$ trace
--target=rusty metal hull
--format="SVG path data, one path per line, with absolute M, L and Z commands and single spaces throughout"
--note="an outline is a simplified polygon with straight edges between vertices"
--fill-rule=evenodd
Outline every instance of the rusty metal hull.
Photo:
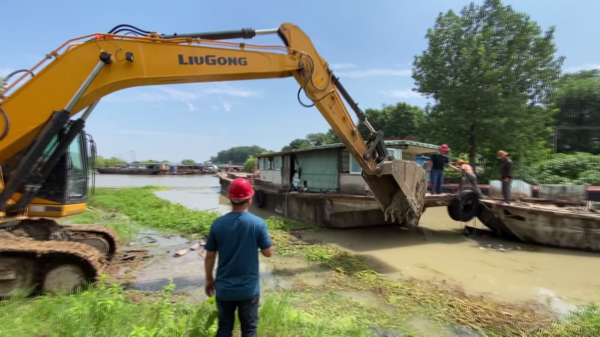
M 484 225 L 498 233 L 510 235 L 526 242 L 555 247 L 600 252 L 600 214 L 594 213 L 585 213 L 554 205 L 529 203 L 505 205 L 493 201 L 483 200 L 484 206 L 478 218 Z
M 261 209 L 279 214 L 284 217 L 304 222 L 320 225 L 329 228 L 348 228 L 373 226 L 399 223 L 386 218 L 377 199 L 371 196 L 325 193 L 311 193 L 283 192 L 269 187 L 253 185 L 255 191 L 264 193 L 265 202 Z M 449 194 L 441 195 L 426 195 L 424 202 L 424 208 L 431 207 L 447 206 L 456 196 Z M 233 178 L 224 175 L 220 175 L 221 194 L 225 195 Z M 258 203 L 254 202 L 252 206 L 254 210 L 258 210 Z

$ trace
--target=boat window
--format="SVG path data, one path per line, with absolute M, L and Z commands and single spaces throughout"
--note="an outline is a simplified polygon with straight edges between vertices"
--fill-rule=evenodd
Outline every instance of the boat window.
M 350 159 L 350 173 L 353 174 L 360 174 L 362 170 L 362 169 L 359 164 L 356 160 L 352 155 L 353 154 L 349 153 Z
M 274 157 L 273 165 L 273 169 L 276 170 L 281 170 L 282 166 L 282 157 L 280 156 L 276 156 L 278 157 Z
M 349 170 L 351 174 L 359 174 L 363 171 L 359 164 L 356 160 L 352 155 L 352 154 L 348 153 L 350 160 L 350 170 Z M 394 156 L 394 158 L 398 159 L 402 159 L 402 150 L 400 149 L 388 149 L 388 152 Z
M 400 149 L 388 149 L 388 152 L 393 155 L 395 159 L 403 159 L 402 156 L 402 150 Z

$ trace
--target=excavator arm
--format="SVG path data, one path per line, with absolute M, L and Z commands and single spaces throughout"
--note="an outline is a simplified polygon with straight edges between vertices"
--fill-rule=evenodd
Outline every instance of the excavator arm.
M 418 221 L 423 209 L 426 186 L 425 172 L 413 161 L 395 160 L 386 150 L 382 132 L 376 132 L 325 61 L 318 53 L 308 36 L 296 25 L 285 23 L 277 29 L 262 31 L 246 29 L 240 31 L 167 35 L 142 31 L 142 36 L 119 35 L 125 28 L 114 29 L 108 34 L 95 34 L 68 41 L 46 57 L 53 60 L 35 74 L 43 62 L 24 74 L 0 95 L 0 107 L 5 121 L 0 121 L 0 129 L 5 131 L 0 137 L 0 157 L 5 179 L 0 196 L 0 207 L 6 210 L 27 207 L 35 196 L 35 187 L 31 187 L 33 177 L 37 177 L 37 185 L 42 184 L 69 145 L 83 129 L 85 121 L 102 97 L 122 89 L 139 86 L 294 77 L 299 84 L 298 100 L 302 89 L 312 102 L 306 107 L 315 106 L 363 169 L 362 175 L 384 211 L 392 220 L 412 222 Z M 253 45 L 221 41 L 234 38 L 248 38 L 265 34 L 279 34 L 286 47 Z M 366 144 L 345 106 L 343 99 L 372 133 Z M 68 124 L 69 131 L 60 143 L 47 155 L 50 142 Z M 28 80 L 17 89 L 16 85 L 29 76 Z M 79 119 L 69 122 L 70 118 L 79 114 Z

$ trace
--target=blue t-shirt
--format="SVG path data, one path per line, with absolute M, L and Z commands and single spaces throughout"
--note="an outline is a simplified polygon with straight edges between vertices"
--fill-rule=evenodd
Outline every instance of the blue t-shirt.
M 231 212 L 216 219 L 212 224 L 205 247 L 206 251 L 218 251 L 218 258 L 217 275 L 215 281 L 216 296 L 219 300 L 230 301 L 240 301 L 249 299 L 260 293 L 259 261 L 258 249 L 267 249 L 273 246 L 264 220 L 248 212 Z

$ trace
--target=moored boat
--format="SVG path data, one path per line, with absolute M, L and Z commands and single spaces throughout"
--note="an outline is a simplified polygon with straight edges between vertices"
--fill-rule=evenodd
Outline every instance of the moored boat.
M 549 246 L 579 250 L 600 251 L 600 210 L 598 210 L 595 202 L 587 200 L 587 190 L 585 186 L 566 185 L 562 186 L 552 185 L 540 185 L 542 198 L 523 197 L 518 200 L 512 200 L 509 205 L 493 199 L 481 201 L 482 206 L 477 218 L 484 224 L 498 234 L 512 236 L 526 242 Z M 543 193 L 547 191 L 553 191 L 558 189 L 561 193 Z
M 156 175 L 162 172 L 164 170 L 158 169 L 149 169 L 143 168 L 145 169 L 127 168 L 96 168 L 97 172 L 101 174 L 109 174 L 132 175 Z

